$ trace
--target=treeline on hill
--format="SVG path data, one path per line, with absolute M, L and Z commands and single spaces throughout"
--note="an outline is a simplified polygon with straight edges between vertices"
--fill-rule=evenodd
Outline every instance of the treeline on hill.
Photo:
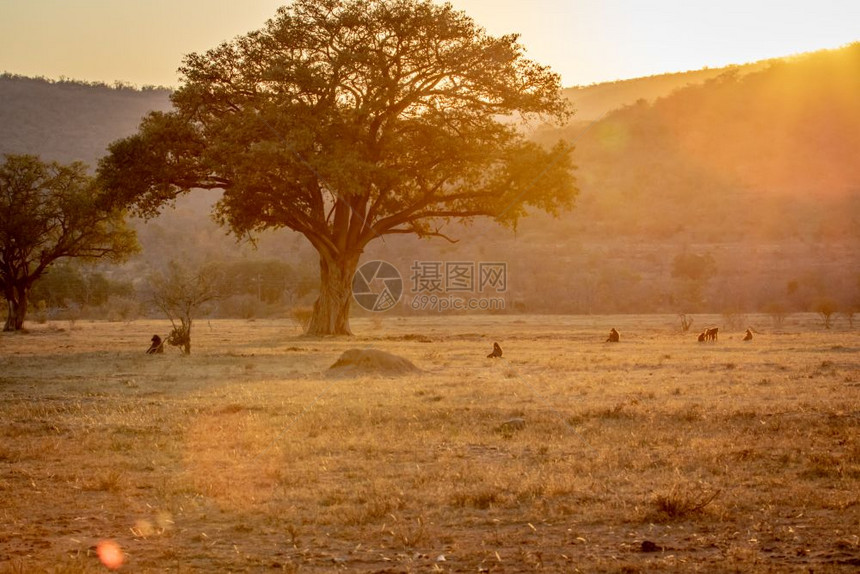
M 45 161 L 58 161 L 62 163 L 81 161 L 95 168 L 97 160 L 105 154 L 107 145 L 114 140 L 134 132 L 143 116 L 150 111 L 170 109 L 169 89 L 157 87 L 138 89 L 122 84 L 112 86 L 68 80 L 54 81 L 42 78 L 32 78 L 0 73 L 0 154 L 33 154 Z
M 409 271 L 415 261 L 501 261 L 507 265 L 507 312 L 576 313 L 716 312 L 732 316 L 757 310 L 779 314 L 828 306 L 852 313 L 860 303 L 860 161 L 860 43 L 843 48 L 733 68 L 674 74 L 575 88 L 567 92 L 584 114 L 562 129 L 541 128 L 534 138 L 547 143 L 563 138 L 576 143 L 575 160 L 581 192 L 574 210 L 555 218 L 537 214 L 523 220 L 517 230 L 501 229 L 484 220 L 442 229 L 459 243 L 406 237 L 373 242 L 362 258 L 391 260 L 403 274 L 406 300 L 415 295 Z M 217 194 L 201 191 L 177 202 L 176 208 L 149 222 L 135 221 L 143 248 L 142 255 L 119 268 L 56 270 L 44 279 L 60 290 L 58 275 L 78 272 L 82 277 L 68 283 L 80 286 L 61 296 L 44 285 L 32 302 L 50 308 L 91 308 L 118 318 L 145 312 L 147 277 L 170 260 L 214 264 L 236 279 L 210 311 L 220 316 L 283 316 L 312 302 L 316 285 L 314 253 L 298 235 L 282 232 L 259 237 L 257 248 L 229 237 L 208 217 Z M 109 142 L 133 133 L 146 111 L 170 107 L 166 89 L 141 90 L 0 75 L 0 153 L 32 153 L 60 161 L 83 160 L 93 166 Z
M 766 60 L 747 64 L 717 68 L 705 68 L 693 71 L 658 74 L 652 76 L 606 82 L 584 86 L 577 86 L 565 89 L 563 94 L 575 104 L 576 122 L 593 121 L 612 111 L 643 100 L 649 103 L 687 86 L 700 84 L 730 71 L 742 75 L 763 69 L 777 60 Z

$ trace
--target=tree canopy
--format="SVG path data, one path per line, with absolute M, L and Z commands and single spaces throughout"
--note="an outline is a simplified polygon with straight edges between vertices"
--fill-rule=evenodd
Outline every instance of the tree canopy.
M 154 216 L 177 196 L 196 188 L 224 190 L 216 209 L 217 218 L 239 236 L 266 229 L 288 228 L 302 233 L 320 254 L 321 288 L 310 330 L 316 334 L 348 333 L 349 285 L 362 250 L 372 239 L 393 234 L 441 235 L 446 219 L 487 216 L 512 226 L 531 206 L 551 212 L 571 206 L 577 192 L 567 143 L 547 150 L 523 137 L 520 123 L 547 119 L 565 122 L 570 112 L 560 94 L 559 75 L 526 58 L 516 35 L 491 37 L 462 12 L 427 0 L 298 0 L 280 9 L 265 27 L 200 54 L 187 55 L 180 70 L 184 83 L 172 96 L 174 111 L 149 114 L 135 135 L 110 145 L 110 154 L 100 162 L 100 177 L 119 205 L 131 205 L 143 216 Z
M 7 155 L 0 169 L 0 286 L 9 308 L 4 330 L 21 330 L 27 309 L 28 295 L 35 281 L 44 274 L 53 263 L 62 258 L 105 259 L 121 260 L 137 250 L 135 234 L 126 227 L 121 211 L 110 208 L 82 163 L 69 164 L 45 163 L 31 155 Z

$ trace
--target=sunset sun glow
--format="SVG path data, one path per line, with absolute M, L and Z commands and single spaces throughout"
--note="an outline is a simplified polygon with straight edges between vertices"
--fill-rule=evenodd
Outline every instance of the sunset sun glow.
M 694 1 L 595 0 L 454 0 L 451 4 L 467 13 L 492 34 L 518 33 L 531 58 L 561 73 L 564 85 L 576 85 L 747 62 L 825 48 L 834 48 L 858 39 L 856 24 L 860 19 L 860 3 L 841 0 L 792 0 L 784 2 L 731 0 L 727 2 Z M 16 74 L 112 83 L 118 81 L 141 85 L 178 85 L 176 70 L 185 54 L 206 50 L 222 42 L 262 26 L 285 0 L 250 0 L 246 2 L 215 2 L 208 0 L 154 0 L 150 2 L 117 2 L 113 0 L 87 0 L 75 2 L 5 0 L 0 8 L 0 71 Z

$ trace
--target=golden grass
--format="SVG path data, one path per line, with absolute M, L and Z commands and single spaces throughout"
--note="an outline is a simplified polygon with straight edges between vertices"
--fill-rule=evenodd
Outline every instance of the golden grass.
M 860 559 L 860 333 L 820 330 L 815 316 L 797 316 L 778 333 L 762 333 L 749 343 L 741 342 L 742 332 L 721 334 L 717 344 L 701 344 L 676 330 L 676 317 L 489 317 L 358 318 L 352 340 L 303 338 L 290 321 L 201 321 L 194 334 L 194 355 L 144 356 L 149 338 L 165 326 L 154 322 L 37 325 L 29 333 L 0 335 L 0 572 L 101 572 L 96 543 L 107 538 L 119 542 L 129 571 L 377 571 L 514 572 L 535 570 L 605 572 L 670 571 L 855 571 Z M 424 373 L 402 377 L 330 378 L 324 372 L 346 349 L 367 347 L 393 352 L 414 362 Z M 495 340 L 503 344 L 504 359 L 485 359 Z M 613 325 L 621 331 L 621 344 L 602 343 Z

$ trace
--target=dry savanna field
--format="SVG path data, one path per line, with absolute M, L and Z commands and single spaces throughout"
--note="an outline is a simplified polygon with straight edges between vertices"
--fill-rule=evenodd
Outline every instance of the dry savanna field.
M 717 343 L 697 343 L 695 333 L 681 333 L 676 316 L 571 317 L 495 316 L 355 319 L 353 339 L 306 339 L 290 321 L 201 320 L 195 324 L 193 355 L 184 358 L 172 347 L 163 355 L 144 355 L 151 334 L 170 330 L 163 321 L 28 324 L 29 331 L 0 337 L 0 572 L 101 572 L 109 565 L 128 572 L 248 571 L 253 572 L 529 572 L 854 572 L 860 565 L 860 336 L 843 321 L 826 331 L 815 315 L 793 315 L 777 330 L 766 316 L 748 316 L 757 333 L 753 341 L 742 342 L 743 330 L 722 332 Z M 421 372 L 381 374 L 354 369 L 332 376 L 327 370 L 346 349 L 380 349 L 410 359 Z M 722 323 L 720 317 L 697 316 L 693 329 Z M 620 343 L 604 343 L 611 326 L 621 331 Z M 496 340 L 505 351 L 501 359 L 486 358 Z

